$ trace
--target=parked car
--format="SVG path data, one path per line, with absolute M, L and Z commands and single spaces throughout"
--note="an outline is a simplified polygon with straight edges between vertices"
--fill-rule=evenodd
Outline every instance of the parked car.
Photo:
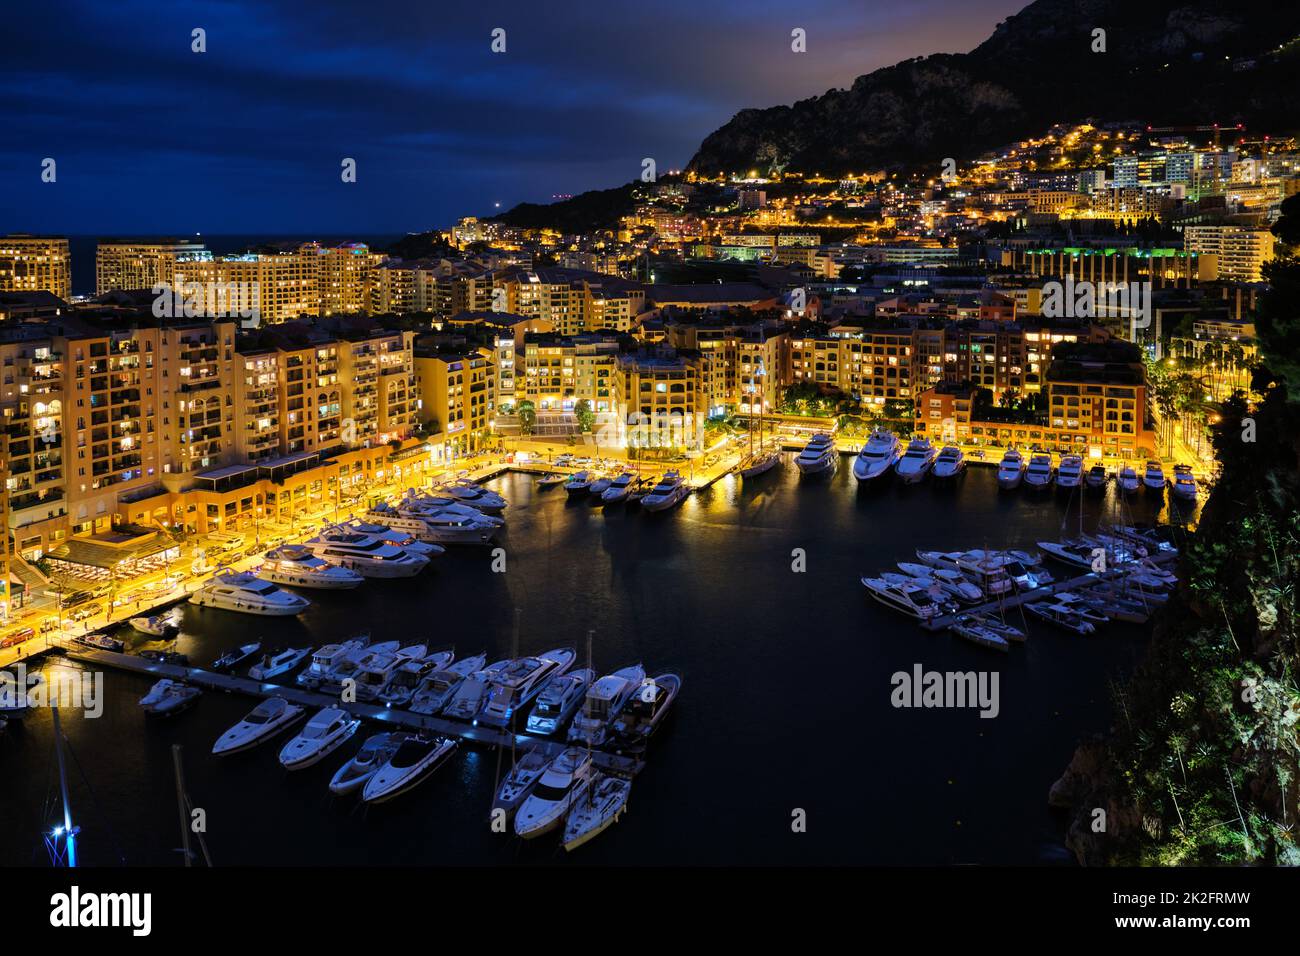
M 0 648 L 16 646 L 36 636 L 33 628 L 27 627 L 9 633 L 0 638 Z

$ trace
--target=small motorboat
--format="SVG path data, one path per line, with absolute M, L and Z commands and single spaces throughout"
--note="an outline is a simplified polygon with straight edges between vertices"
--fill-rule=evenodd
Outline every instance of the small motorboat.
M 260 641 L 255 641 L 241 646 L 226 652 L 216 659 L 212 666 L 213 670 L 224 671 L 231 670 L 250 659 L 260 651 L 262 646 Z
M 260 661 L 250 668 L 248 675 L 252 680 L 268 680 L 291 671 L 299 665 L 311 652 L 311 647 L 279 649 L 265 653 Z
M 147 714 L 155 716 L 170 716 L 181 712 L 193 704 L 201 694 L 200 689 L 164 677 L 153 685 L 147 694 L 139 700 L 139 705 Z
M 561 484 L 564 484 L 566 480 L 565 476 L 559 473 L 548 473 L 539 477 L 535 483 L 538 488 L 543 490 L 555 487 Z
M 617 821 L 626 809 L 632 783 L 630 779 L 603 773 L 596 773 L 585 794 L 573 804 L 566 819 L 563 840 L 565 851 L 571 851 L 591 840 Z
M 179 632 L 179 627 L 173 618 L 161 615 L 131 618 L 129 622 L 132 627 L 141 633 L 160 638 L 168 638 Z
M 243 719 L 219 738 L 211 749 L 214 756 L 226 756 L 247 750 L 269 739 L 304 715 L 304 708 L 279 697 L 273 697 L 262 701 Z
M 176 666 L 188 666 L 189 660 L 186 654 L 168 650 L 156 649 L 147 649 L 139 652 L 140 657 L 154 662 Z
M 122 640 L 114 638 L 104 634 L 92 633 L 75 638 L 76 642 L 88 647 L 120 653 L 125 650 L 125 644 Z
M 600 500 L 613 483 L 613 478 L 607 477 L 600 477 L 591 482 L 588 488 L 588 493 L 593 497 Z
M 553 758 L 539 748 L 532 748 L 524 752 L 501 783 L 492 806 L 492 818 L 496 819 L 498 810 L 503 811 L 507 821 L 529 795 L 546 769 L 551 765 Z
M 578 496 L 588 494 L 593 479 L 589 472 L 585 471 L 580 471 L 575 474 L 565 483 L 564 487 L 570 496 Z
M 1043 620 L 1057 627 L 1079 635 L 1089 635 L 1095 632 L 1095 626 L 1074 610 L 1061 605 L 1044 602 L 1024 604 L 1026 610 Z
M 314 765 L 335 750 L 352 737 L 362 722 L 347 711 L 337 707 L 325 707 L 310 719 L 299 734 L 287 743 L 280 752 L 279 761 L 287 770 L 298 770 Z
M 329 784 L 330 791 L 336 795 L 347 795 L 358 791 L 366 784 L 380 767 L 385 765 L 405 740 L 412 735 L 402 732 L 385 732 L 373 735 L 364 742 L 358 752 L 335 773 Z
M 362 800 L 368 803 L 381 803 L 392 799 L 412 789 L 424 780 L 455 753 L 458 747 L 458 741 L 450 737 L 414 735 L 404 740 L 386 763 L 377 769 L 363 787 Z

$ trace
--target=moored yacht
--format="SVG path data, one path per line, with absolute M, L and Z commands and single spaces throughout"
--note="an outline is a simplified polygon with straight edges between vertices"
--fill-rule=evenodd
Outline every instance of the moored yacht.
M 260 641 L 255 641 L 240 646 L 224 653 L 213 662 L 212 669 L 217 671 L 230 670 L 250 659 L 260 651 L 262 646 Z
M 592 669 L 581 669 L 552 678 L 538 695 L 526 723 L 526 732 L 531 735 L 545 736 L 556 732 L 581 704 L 588 688 L 595 675 Z
M 579 471 L 571 476 L 565 484 L 565 489 L 570 496 L 580 496 L 588 494 L 593 478 L 589 472 L 585 471 Z
M 401 666 L 411 660 L 417 660 L 423 657 L 427 651 L 427 647 L 421 644 L 404 647 L 390 653 L 378 654 L 371 657 L 357 668 L 355 688 L 357 700 L 367 702 L 377 699 L 381 691 Z
M 355 683 L 362 669 L 378 657 L 392 654 L 397 651 L 400 645 L 397 640 L 359 647 L 341 656 L 338 661 L 318 682 L 317 687 L 322 693 L 337 694 L 343 690 L 347 681 Z
M 168 716 L 181 712 L 193 704 L 201 694 L 200 689 L 164 677 L 153 685 L 147 694 L 139 700 L 139 705 L 148 714 L 156 716 Z
M 933 581 L 943 593 L 962 603 L 973 604 L 984 601 L 984 594 L 978 586 L 965 578 L 961 571 L 955 569 L 934 567 L 908 562 L 899 562 L 897 565 L 904 574 L 917 579 Z
M 337 707 L 326 707 L 315 714 L 307 723 L 299 734 L 285 744 L 279 754 L 279 762 L 288 770 L 304 769 L 317 763 L 352 737 L 360 726 L 361 720 L 353 716 L 347 711 Z
M 876 430 L 872 434 L 854 459 L 853 472 L 856 479 L 861 482 L 871 482 L 888 475 L 902 455 L 901 443 L 895 434 L 887 430 Z
M 643 679 L 641 686 L 634 692 L 626 705 L 610 726 L 615 749 L 620 752 L 640 750 L 663 722 L 681 687 L 681 678 L 675 674 L 666 673 Z
M 529 795 L 553 760 L 542 748 L 534 747 L 524 752 L 500 784 L 492 805 L 492 814 L 494 818 L 498 811 L 503 811 L 507 821 Z
M 487 544 L 504 525 L 504 520 L 458 505 L 444 506 L 428 505 L 405 499 L 395 509 L 403 526 L 419 529 L 414 534 L 423 542 L 430 542 L 425 547 L 436 548 L 439 554 L 443 552 L 442 544 Z M 378 506 L 368 513 L 377 518 L 393 512 L 389 505 Z
M 966 462 L 962 450 L 956 446 L 945 446 L 939 453 L 934 462 L 932 472 L 934 477 L 940 480 L 956 478 L 965 472 Z
M 415 576 L 428 566 L 430 558 L 416 555 L 405 550 L 385 543 L 380 536 L 331 527 L 305 543 L 306 548 L 329 563 L 350 569 L 368 578 L 402 578 Z
M 641 500 L 641 504 L 644 509 L 653 512 L 668 510 L 684 500 L 689 491 L 682 478 L 676 470 L 669 470 Z
M 999 488 L 1005 490 L 1012 490 L 1019 487 L 1024 477 L 1025 469 L 1024 458 L 1016 448 L 1010 448 L 1006 452 L 1000 462 L 997 473 L 997 483 Z
M 637 479 L 637 475 L 632 472 L 623 472 L 611 480 L 610 484 L 601 494 L 601 501 L 605 504 L 616 504 L 626 500 L 633 484 Z
M 1185 502 L 1195 502 L 1197 498 L 1197 483 L 1190 465 L 1180 464 L 1174 466 L 1174 477 L 1171 484 L 1172 495 L 1175 499 Z
M 258 662 L 249 669 L 248 677 L 254 680 L 269 680 L 287 673 L 296 668 L 312 651 L 308 646 L 301 648 L 279 648 L 267 651 Z
M 510 663 L 509 659 L 498 661 L 479 671 L 459 684 L 442 710 L 443 715 L 449 719 L 472 722 L 482 709 L 488 697 L 493 677 Z
M 795 463 L 802 475 L 811 476 L 831 473 L 838 467 L 839 455 L 833 440 L 829 434 L 819 432 L 814 435 L 795 459 Z
M 875 599 L 884 605 L 921 621 L 940 616 L 949 610 L 945 603 L 936 598 L 929 587 L 919 582 L 911 584 L 904 582 L 893 584 L 882 578 L 871 578 L 863 577 L 861 582 Z
M 1081 635 L 1088 635 L 1094 633 L 1095 629 L 1094 625 L 1085 619 L 1078 613 L 1063 605 L 1046 602 L 1024 604 L 1025 610 L 1045 621 L 1065 630 Z
M 593 771 L 591 755 L 583 749 L 570 746 L 551 762 L 517 811 L 515 818 L 515 833 L 526 839 L 534 838 L 559 826 L 570 808 L 581 798 L 590 784 Z
M 414 713 L 425 715 L 431 715 L 440 711 L 451 699 L 458 687 L 466 680 L 483 668 L 486 661 L 486 655 L 481 653 L 472 657 L 459 660 L 425 676 L 420 685 L 412 696 L 409 709 Z
M 927 438 L 919 437 L 910 441 L 905 451 L 896 464 L 894 470 L 899 479 L 908 484 L 922 481 L 931 471 L 935 462 L 936 452 Z
M 1104 489 L 1108 481 L 1108 477 L 1105 466 L 1098 464 L 1091 467 L 1088 471 L 1085 479 L 1087 488 L 1092 491 L 1100 491 Z
M 588 489 L 589 495 L 595 499 L 600 500 L 613 482 L 613 477 L 607 476 L 602 476 L 594 480 L 590 485 Z
M 1166 481 L 1161 463 L 1155 459 L 1149 459 L 1146 464 L 1142 479 L 1143 486 L 1147 491 L 1163 493 L 1165 489 Z
M 364 579 L 360 574 L 346 568 L 330 564 L 301 545 L 287 544 L 269 551 L 265 554 L 263 563 L 255 571 L 257 577 L 272 583 L 306 588 L 327 589 L 348 589 L 358 587 Z
M 780 464 L 783 458 L 779 449 L 765 449 L 759 448 L 745 456 L 736 467 L 736 472 L 744 479 L 756 478 L 768 472 Z
M 1080 487 L 1083 479 L 1082 471 L 1083 461 L 1082 457 L 1077 455 L 1067 455 L 1062 457 L 1057 472 L 1056 480 L 1058 489 L 1065 490 L 1072 490 Z
M 592 746 L 601 746 L 608 736 L 610 727 L 632 695 L 640 686 L 645 677 L 644 667 L 638 664 L 618 670 L 595 681 L 587 690 L 581 710 L 568 731 L 567 740 L 572 743 L 582 743 Z
M 356 754 L 335 773 L 329 784 L 330 791 L 336 795 L 345 795 L 361 790 L 381 766 L 385 766 L 403 742 L 413 735 L 403 732 L 386 732 L 373 735 L 366 740 Z
M 442 486 L 439 490 L 463 504 L 489 514 L 498 514 L 506 509 L 508 503 L 502 496 L 471 481 L 463 480 Z
M 492 726 L 507 726 L 514 715 L 544 688 L 549 680 L 562 674 L 571 667 L 576 657 L 576 652 L 571 648 L 557 648 L 533 657 L 527 657 L 514 660 L 493 676 L 486 702 L 474 722 Z
M 1121 494 L 1127 496 L 1136 494 L 1141 486 L 1141 480 L 1132 466 L 1126 464 L 1120 470 L 1117 477 L 1117 484 Z
M 412 789 L 424 780 L 455 753 L 458 747 L 458 740 L 449 737 L 414 735 L 406 738 L 384 765 L 378 768 L 362 788 L 362 800 L 368 803 L 380 803 L 394 798 Z
M 952 623 L 948 625 L 948 629 L 962 638 L 978 645 L 1005 652 L 1009 651 L 1010 645 L 1006 638 L 987 628 L 976 615 L 963 614 L 958 616 Z
M 390 707 L 402 707 L 409 703 L 416 692 L 428 676 L 450 665 L 454 658 L 454 651 L 442 651 L 420 658 L 407 660 L 399 666 L 378 694 L 378 701 Z
M 212 749 L 212 755 L 225 756 L 249 749 L 267 740 L 301 717 L 305 709 L 278 697 L 272 697 L 262 701 L 242 720 L 217 739 Z
M 584 795 L 573 803 L 566 818 L 562 843 L 566 851 L 571 851 L 591 840 L 617 821 L 626 808 L 632 783 L 628 778 L 596 772 Z
M 175 635 L 179 630 L 179 626 L 176 620 L 169 615 L 156 615 L 131 618 L 129 622 L 134 629 L 148 635 L 159 638 L 169 638 Z
M 1046 489 L 1051 486 L 1054 475 L 1051 454 L 1033 454 L 1024 475 L 1024 483 L 1026 488 L 1037 491 Z
M 309 665 L 297 676 L 296 681 L 300 686 L 312 688 L 318 687 L 342 661 L 345 657 L 358 651 L 369 643 L 369 636 L 363 636 L 346 641 L 324 645 L 313 653 Z
M 311 602 L 300 596 L 284 590 L 269 582 L 263 581 L 248 572 L 219 572 L 191 596 L 188 602 L 200 607 L 209 607 L 264 616 L 294 616 L 307 609 Z

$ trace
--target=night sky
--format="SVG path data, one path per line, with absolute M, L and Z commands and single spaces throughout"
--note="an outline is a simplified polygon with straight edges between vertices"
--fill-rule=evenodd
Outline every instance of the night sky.
M 443 227 L 459 216 L 625 182 L 639 176 L 642 157 L 654 157 L 661 171 L 686 164 L 702 138 L 742 108 L 784 104 L 850 84 L 857 75 L 911 56 L 969 50 L 1028 0 L 857 0 L 786 2 L 719 0 L 447 3 L 415 0 L 171 0 L 9 0 L 0 34 L 0 232 L 87 234 L 339 233 L 376 234 Z M 790 53 L 790 30 L 807 30 L 808 53 Z M 357 159 L 358 182 L 340 182 L 342 158 Z M 57 183 L 40 182 L 41 160 L 57 159 Z M 190 52 L 192 28 L 207 30 L 207 53 Z M 492 54 L 490 33 L 504 27 L 508 52 Z

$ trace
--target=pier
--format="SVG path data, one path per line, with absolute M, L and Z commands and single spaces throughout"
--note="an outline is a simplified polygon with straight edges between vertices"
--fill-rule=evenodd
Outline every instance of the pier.
M 156 679 L 168 678 L 200 687 L 262 699 L 281 697 L 287 701 L 308 708 L 339 707 L 360 718 L 401 729 L 416 731 L 425 730 L 490 747 L 539 748 L 552 757 L 565 749 L 566 745 L 557 741 L 496 728 L 472 725 L 376 704 L 358 702 L 346 703 L 331 695 L 290 685 L 275 684 L 189 666 L 157 662 L 142 657 L 85 646 L 75 641 L 61 641 L 56 644 L 69 659 L 96 667 L 110 668 L 152 676 Z M 634 776 L 644 767 L 644 760 L 593 749 L 592 758 L 597 767 L 626 776 Z

